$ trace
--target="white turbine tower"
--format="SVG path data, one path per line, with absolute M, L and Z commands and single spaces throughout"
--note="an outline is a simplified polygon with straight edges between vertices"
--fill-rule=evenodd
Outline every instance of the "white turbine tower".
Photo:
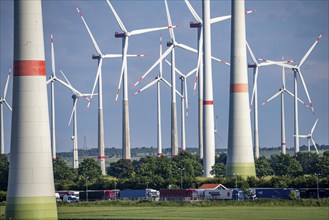
M 112 12 L 113 13 L 118 24 L 123 33 L 115 33 L 115 37 L 122 38 L 122 65 L 119 83 L 115 101 L 117 101 L 122 81 L 123 80 L 123 123 L 122 121 L 123 127 L 123 138 L 122 136 L 123 144 L 122 142 L 123 148 L 123 159 L 130 159 L 131 155 L 130 154 L 130 135 L 129 116 L 128 93 L 128 78 L 127 59 L 127 55 L 129 39 L 131 36 L 136 35 L 143 34 L 156 31 L 173 28 L 173 26 L 160 27 L 154 28 L 142 29 L 130 31 L 127 30 L 124 25 L 117 13 L 112 5 L 109 0 L 106 0 Z
M 253 89 L 252 93 L 251 98 L 250 110 L 252 110 L 252 106 L 254 106 L 254 150 L 255 158 L 258 159 L 259 157 L 259 140 L 258 119 L 258 80 L 259 68 L 266 66 L 273 65 L 280 63 L 284 63 L 291 62 L 293 61 L 277 61 L 279 62 L 274 61 L 262 62 L 258 62 L 256 58 L 247 41 L 246 40 L 246 44 L 251 57 L 254 63 L 248 65 L 249 68 L 253 68 L 254 69 L 253 78 Z
M 189 10 L 196 21 L 196 23 L 192 22 L 190 24 L 190 28 L 197 28 L 198 32 L 197 34 L 198 44 L 198 52 L 199 50 L 198 59 L 198 67 L 199 67 L 196 73 L 196 75 L 194 87 L 194 92 L 196 89 L 196 85 L 198 82 L 198 125 L 199 147 L 199 156 L 201 160 L 203 157 L 203 62 L 201 52 L 202 54 L 203 34 L 202 28 L 203 26 L 203 22 L 201 18 L 194 9 L 193 7 L 188 0 L 184 0 Z M 217 17 L 210 19 L 210 24 L 217 23 L 231 18 L 231 15 L 226 15 L 228 16 L 223 16 Z M 227 62 L 222 60 L 219 62 L 221 62 L 227 65 L 231 65 Z M 250 11 L 245 12 L 245 15 L 256 11 L 254 10 Z
M 314 110 L 313 105 L 310 98 L 308 90 L 301 72 L 301 67 L 308 57 L 317 44 L 321 38 L 323 34 L 321 33 L 313 44 L 309 49 L 301 60 L 299 64 L 294 66 L 293 65 L 285 64 L 278 64 L 278 65 L 286 67 L 292 69 L 294 73 L 294 134 L 295 132 L 294 137 L 295 137 L 294 142 L 295 152 L 295 156 L 298 156 L 299 150 L 299 128 L 298 109 L 298 96 L 297 81 L 297 77 L 299 76 L 301 80 L 303 86 L 309 102 L 309 106 L 314 114 Z
M 103 107 L 103 98 L 102 93 L 103 95 L 102 86 L 103 88 L 102 81 L 102 67 L 103 59 L 110 58 L 122 58 L 122 54 L 103 54 L 100 49 L 100 48 L 95 39 L 89 27 L 86 22 L 82 13 L 78 8 L 76 8 L 85 26 L 92 41 L 94 47 L 97 53 L 97 55 L 93 55 L 92 58 L 98 60 L 98 64 L 96 77 L 94 83 L 88 106 L 89 107 L 91 101 L 96 87 L 97 81 L 98 83 L 98 153 L 99 151 L 98 159 L 100 167 L 101 167 L 102 175 L 106 174 L 105 162 L 104 137 L 104 130 Z M 127 57 L 134 57 L 145 56 L 143 55 L 138 54 L 134 55 L 127 55 Z
M 10 67 L 8 72 L 7 79 L 6 81 L 4 90 L 3 95 L 0 99 L 0 120 L 1 128 L 0 126 L 1 132 L 0 130 L 1 139 L 1 143 L 0 141 L 1 146 L 1 150 L 0 154 L 4 154 L 5 150 L 4 149 L 4 116 L 3 118 L 4 111 L 3 104 L 5 104 L 11 112 L 12 110 L 12 109 L 10 105 L 8 103 L 6 99 L 8 87 L 10 77 L 11 73 L 11 67 Z
M 52 159 L 55 160 L 56 160 L 56 128 L 55 123 L 56 125 L 55 118 L 55 86 L 54 84 L 56 80 L 56 70 L 54 50 L 54 38 L 52 33 L 51 35 L 51 65 L 52 73 L 49 80 L 46 83 L 46 84 L 51 83 L 51 139 Z
M 316 146 L 316 144 L 313 138 L 313 133 L 318 121 L 318 119 L 317 119 L 312 128 L 310 133 L 305 135 L 299 135 L 300 138 L 306 138 L 308 142 L 308 151 L 310 152 L 311 142 L 311 140 L 313 144 L 317 154 L 319 154 L 318 150 Z
M 185 112 L 184 102 L 185 100 L 186 106 L 186 116 L 188 116 L 188 99 L 187 84 L 186 79 L 190 76 L 195 72 L 197 71 L 197 68 L 195 68 L 189 72 L 185 75 L 178 69 L 176 67 L 175 70 L 180 76 L 181 84 L 181 127 L 181 147 L 182 151 L 186 151 L 186 144 L 185 119 L 185 115 L 184 110 Z M 171 66 L 171 63 L 167 60 L 165 60 L 168 65 Z
M 275 94 L 264 102 L 261 104 L 264 105 L 268 103 L 272 100 L 281 95 L 281 152 L 282 154 L 286 154 L 286 137 L 285 118 L 285 110 L 284 93 L 286 93 L 293 97 L 294 97 L 293 93 L 288 90 L 287 91 L 285 80 L 285 67 L 282 67 L 282 86 L 276 94 Z M 298 101 L 308 107 L 303 101 L 298 98 Z M 283 60 L 284 60 L 283 56 L 282 59 Z
M 69 127 L 73 119 L 73 134 L 71 138 L 71 139 L 73 142 L 73 168 L 76 169 L 77 169 L 79 165 L 78 152 L 78 141 L 77 122 L 77 114 L 76 112 L 78 100 L 82 97 L 90 101 L 88 97 L 89 96 L 92 94 L 83 94 L 73 87 L 65 75 L 62 70 L 60 70 L 67 83 L 67 87 L 69 90 L 70 88 L 72 92 L 73 106 L 70 118 L 68 124 Z

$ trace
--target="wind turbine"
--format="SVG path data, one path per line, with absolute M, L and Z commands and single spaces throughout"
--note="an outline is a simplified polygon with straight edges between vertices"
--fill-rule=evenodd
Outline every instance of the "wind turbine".
M 137 86 L 155 67 L 166 57 L 171 53 L 171 64 L 172 62 L 171 71 L 171 76 L 172 80 L 171 85 L 172 85 L 171 100 L 172 101 L 171 108 L 171 140 L 172 156 L 176 156 L 178 152 L 178 145 L 177 124 L 177 120 L 176 101 L 176 97 L 175 93 L 176 89 L 175 68 L 175 47 L 178 47 L 191 52 L 198 53 L 198 51 L 197 50 L 176 41 L 174 31 L 173 29 L 169 29 L 170 39 L 171 37 L 171 42 L 167 42 L 167 46 L 169 47 L 155 63 L 150 67 L 146 73 L 145 72 L 133 86 Z M 168 26 L 171 27 L 172 23 L 168 5 L 167 1 L 165 0 L 165 4 L 168 23 Z M 223 61 L 214 57 L 210 57 L 220 62 L 224 62 Z
M 180 76 L 181 84 L 181 126 L 181 145 L 182 151 L 186 151 L 186 146 L 185 127 L 185 116 L 184 111 L 185 109 L 184 104 L 184 100 L 186 104 L 186 116 L 188 116 L 188 99 L 187 84 L 186 79 L 190 76 L 195 72 L 197 71 L 197 68 L 195 68 L 189 72 L 185 75 L 178 69 L 176 67 L 175 70 Z M 165 60 L 168 65 L 171 66 L 171 63 L 167 60 Z
M 82 97 L 89 101 L 91 100 L 87 97 L 91 95 L 92 94 L 83 94 L 73 87 L 67 78 L 62 70 L 60 70 L 67 83 L 67 88 L 71 89 L 72 92 L 73 106 L 70 118 L 68 124 L 69 127 L 73 119 L 73 134 L 71 138 L 71 139 L 73 142 L 73 168 L 76 169 L 77 169 L 79 165 L 78 154 L 78 142 L 77 123 L 77 116 L 76 112 L 78 100 Z
M 3 95 L 0 99 L 0 117 L 1 129 L 0 133 L 1 137 L 1 151 L 0 153 L 1 155 L 4 154 L 5 150 L 4 149 L 4 119 L 3 114 L 4 111 L 3 104 L 6 104 L 7 108 L 11 111 L 12 111 L 12 109 L 10 105 L 8 103 L 6 99 L 8 87 L 10 77 L 11 73 L 11 67 L 10 67 L 8 72 L 7 79 L 6 81 L 4 90 Z
M 122 81 L 123 81 L 123 124 L 123 138 L 122 136 L 123 144 L 123 159 L 130 159 L 131 155 L 130 154 L 130 135 L 129 116 L 128 93 L 128 78 L 127 59 L 127 55 L 129 39 L 131 36 L 167 29 L 172 29 L 174 26 L 159 27 L 155 28 L 142 29 L 130 31 L 127 30 L 124 25 L 117 13 L 112 5 L 109 0 L 107 0 L 108 5 L 113 13 L 118 24 L 123 33 L 115 33 L 115 38 L 122 38 L 122 65 L 120 78 L 117 92 L 115 100 L 117 102 L 118 97 Z
M 162 67 L 162 59 L 159 63 L 159 73 L 155 79 L 141 89 L 134 93 L 134 95 L 138 94 L 147 89 L 155 84 L 157 84 L 157 132 L 158 130 L 157 134 L 158 152 L 158 157 L 162 156 L 162 142 L 161 123 L 161 108 L 160 89 L 160 83 L 161 81 L 171 88 L 172 87 L 170 83 L 163 77 L 162 72 L 163 74 Z M 160 57 L 162 57 L 162 36 L 160 36 Z M 182 94 L 180 94 L 176 89 L 176 92 L 179 96 L 183 97 Z
M 323 34 L 322 32 L 317 38 L 316 40 L 306 53 L 299 63 L 299 64 L 295 65 L 283 64 L 276 64 L 282 66 L 283 66 L 287 68 L 292 69 L 294 74 L 294 130 L 295 136 L 294 134 L 295 140 L 294 138 L 295 155 L 298 156 L 299 150 L 299 130 L 298 109 L 298 97 L 297 80 L 297 76 L 299 76 L 301 80 L 303 86 L 309 102 L 309 105 L 314 115 L 314 109 L 305 82 L 301 72 L 301 67 L 308 57 L 317 44 L 321 38 Z
M 202 20 L 188 0 L 184 0 L 189 10 L 196 21 L 196 23 L 192 22 L 190 22 L 190 28 L 197 28 L 198 50 L 199 51 L 198 58 L 198 67 L 199 67 L 196 73 L 195 81 L 194 86 L 194 94 L 196 90 L 196 85 L 198 82 L 198 125 L 199 147 L 199 156 L 202 160 L 203 156 L 203 62 L 201 53 L 202 53 L 203 36 L 202 29 L 203 25 L 203 21 Z M 231 18 L 231 14 L 226 16 L 222 16 L 210 19 L 210 24 L 211 24 L 223 21 Z M 227 62 L 222 60 L 219 62 L 221 62 L 227 65 L 231 65 Z M 252 10 L 250 11 L 245 12 L 245 15 L 256 11 Z
M 265 60 L 265 62 L 258 62 L 256 58 L 247 41 L 246 40 L 246 44 L 251 57 L 254 63 L 252 64 L 248 64 L 248 67 L 254 69 L 253 78 L 253 92 L 252 90 L 250 109 L 251 111 L 254 101 L 254 143 L 255 159 L 259 158 L 259 141 L 258 122 L 258 78 L 259 68 L 266 66 L 273 65 L 280 63 L 282 63 L 295 62 L 290 60 L 286 61 L 277 61 L 279 62 Z
M 89 102 L 88 103 L 88 107 L 90 106 L 97 82 L 98 82 L 98 150 L 99 154 L 98 158 L 100 166 L 102 171 L 102 175 L 106 174 L 105 162 L 104 139 L 104 130 L 103 107 L 103 98 L 102 93 L 103 95 L 102 86 L 103 88 L 102 81 L 102 67 L 103 59 L 110 58 L 122 58 L 122 54 L 103 54 L 100 49 L 89 27 L 86 22 L 82 13 L 79 9 L 80 8 L 76 8 L 85 26 L 92 41 L 94 47 L 97 53 L 97 55 L 93 55 L 92 58 L 98 60 L 98 64 L 96 77 L 94 83 Z M 127 57 L 138 57 L 145 56 L 141 54 L 137 54 L 135 55 L 127 55 Z
M 297 135 L 302 138 L 306 138 L 308 141 L 308 150 L 310 153 L 311 140 L 317 153 L 318 154 L 319 154 L 318 150 L 316 146 L 316 144 L 313 138 L 313 133 L 318 121 L 318 119 L 317 119 L 312 128 L 310 133 L 305 135 Z
M 285 109 L 284 94 L 285 92 L 291 96 L 294 97 L 293 93 L 288 90 L 287 91 L 285 80 L 285 67 L 282 67 L 282 86 L 277 93 L 276 93 L 271 97 L 261 104 L 264 105 L 268 103 L 272 100 L 281 95 L 281 150 L 282 154 L 286 154 L 286 138 L 285 119 Z M 298 98 L 298 101 L 308 107 L 303 101 Z M 282 62 L 284 59 L 284 57 L 282 57 Z
M 56 160 L 56 128 L 55 123 L 56 125 L 55 118 L 55 88 L 54 84 L 57 79 L 56 74 L 55 64 L 54 45 L 54 38 L 53 34 L 50 35 L 51 41 L 51 65 L 52 73 L 49 79 L 46 83 L 47 84 L 51 83 L 51 139 L 52 159 L 55 160 Z

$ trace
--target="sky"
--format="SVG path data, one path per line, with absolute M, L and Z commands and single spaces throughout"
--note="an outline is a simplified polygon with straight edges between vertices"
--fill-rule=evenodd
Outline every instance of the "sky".
M 301 68 L 316 113 L 315 117 L 309 109 L 299 105 L 299 126 L 300 134 L 308 134 L 318 117 L 319 121 L 313 135 L 317 144 L 328 144 L 329 109 L 328 104 L 329 95 L 328 38 L 328 0 L 291 0 L 285 1 L 251 0 L 245 3 L 246 10 L 256 10 L 256 12 L 246 16 L 246 34 L 248 42 L 256 57 L 274 60 L 280 60 L 282 56 L 298 63 L 320 34 L 324 35 Z M 54 33 L 56 68 L 57 76 L 62 79 L 59 70 L 63 70 L 73 86 L 83 93 L 90 93 L 96 76 L 97 61 L 90 58 L 96 52 L 81 19 L 75 8 L 79 7 L 103 53 L 121 53 L 121 39 L 115 38 L 113 33 L 121 31 L 105 0 L 67 1 L 43 0 L 43 17 L 45 52 L 48 78 L 51 73 L 51 63 L 50 34 Z M 158 67 L 153 71 L 135 89 L 131 87 L 149 68 L 158 58 L 160 33 L 165 43 L 170 40 L 168 30 L 130 37 L 128 52 L 132 54 L 141 53 L 146 57 L 128 58 L 128 71 L 131 147 L 156 147 L 156 119 L 156 90 L 155 86 L 137 95 L 132 94 L 154 79 L 158 72 Z M 120 94 L 118 104 L 114 104 L 121 68 L 121 58 L 117 59 L 105 59 L 103 63 L 103 99 L 105 139 L 105 147 L 121 148 L 122 116 L 122 93 Z M 129 31 L 144 28 L 167 26 L 164 0 L 146 1 L 133 0 L 135 1 L 111 1 L 114 7 L 126 27 Z M 215 118 L 218 113 L 218 134 L 216 138 L 216 148 L 227 148 L 229 109 L 229 97 L 230 67 L 221 63 L 212 61 L 214 104 Z M 0 73 L 1 97 L 9 68 L 13 62 L 13 0 L 0 0 Z M 72 108 L 72 92 L 59 84 L 55 85 L 57 152 L 73 150 L 72 135 L 72 126 L 67 126 Z M 259 137 L 260 147 L 278 147 L 281 142 L 280 134 L 281 130 L 280 99 L 278 98 L 264 106 L 259 106 Z M 80 99 L 77 107 L 79 148 L 83 148 L 86 140 L 86 148 L 95 148 L 97 144 L 97 98 L 87 111 L 87 101 Z M 174 30 L 177 42 L 197 48 L 197 30 L 189 28 L 189 23 L 194 20 L 183 0 L 168 1 L 173 24 L 180 26 Z M 258 86 L 258 99 L 260 104 L 278 91 L 282 84 L 281 77 L 282 69 L 276 65 L 259 69 Z M 230 48 L 231 22 L 228 20 L 212 25 L 212 55 L 223 60 L 230 61 Z M 189 114 L 186 120 L 186 139 L 187 147 L 198 147 L 197 108 L 197 95 L 193 95 L 193 83 L 195 75 L 188 78 Z M 161 88 L 163 145 L 165 148 L 170 147 L 170 89 L 163 84 Z M 178 48 L 176 52 L 176 67 L 185 74 L 196 67 L 197 55 Z M 287 147 L 290 148 L 294 146 L 293 101 L 291 97 L 286 96 L 286 125 Z M 211 1 L 211 18 L 231 14 L 231 1 L 225 0 Z M 11 112 L 5 107 L 4 113 L 5 123 L 5 152 L 9 153 L 11 124 Z M 286 69 L 286 88 L 293 92 L 293 75 L 291 70 Z M 308 101 L 300 80 L 298 80 L 298 93 L 301 100 Z M 201 0 L 189 1 L 201 17 Z M 164 63 L 163 76 L 170 81 L 170 67 Z M 7 97 L 8 102 L 12 104 L 12 79 L 11 77 Z M 252 90 L 253 69 L 248 69 L 249 90 Z M 180 133 L 180 102 L 177 96 L 178 126 Z M 306 139 L 300 139 L 300 145 L 307 145 Z M 177 89 L 180 89 L 180 82 L 177 77 Z M 252 62 L 248 53 L 248 63 Z M 179 148 L 181 138 L 179 133 Z

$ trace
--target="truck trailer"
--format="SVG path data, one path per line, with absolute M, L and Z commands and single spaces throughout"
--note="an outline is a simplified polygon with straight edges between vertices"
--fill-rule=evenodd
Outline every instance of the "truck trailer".
M 121 190 L 119 194 L 120 199 L 125 200 L 148 200 L 146 199 L 153 200 L 159 200 L 159 191 L 152 189 L 142 189 L 140 190 Z
M 281 199 L 289 199 L 290 197 L 289 195 L 291 191 L 294 191 L 296 194 L 296 198 L 299 199 L 300 197 L 300 193 L 298 189 L 290 188 L 254 188 L 253 191 L 255 191 L 256 197 L 258 199 L 270 198 Z

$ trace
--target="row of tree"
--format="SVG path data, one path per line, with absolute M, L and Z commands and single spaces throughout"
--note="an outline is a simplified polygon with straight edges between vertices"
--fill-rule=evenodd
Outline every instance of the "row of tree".
M 153 188 L 157 189 L 164 188 L 179 188 L 182 184 L 183 188 L 196 187 L 203 183 L 221 183 L 228 187 L 248 188 L 249 187 L 294 187 L 299 188 L 312 187 L 316 187 L 318 181 L 320 187 L 329 187 L 329 151 L 325 151 L 322 157 L 314 153 L 300 153 L 297 158 L 289 155 L 273 155 L 269 158 L 261 157 L 255 161 L 256 171 L 257 177 L 249 177 L 245 180 L 239 176 L 225 177 L 225 168 L 227 155 L 223 152 L 217 157 L 212 173 L 216 178 L 203 178 L 202 161 L 198 159 L 196 155 L 188 152 L 181 152 L 177 157 L 173 158 L 163 156 L 159 158 L 148 156 L 135 161 L 121 159 L 116 162 L 111 163 L 107 170 L 108 176 L 102 176 L 97 161 L 91 158 L 85 158 L 80 164 L 78 169 L 74 169 L 68 166 L 64 159 L 59 157 L 53 164 L 55 184 L 56 190 L 83 190 L 87 187 L 90 189 L 134 189 Z M 7 189 L 9 164 L 7 156 L 1 154 L 0 159 L 0 190 L 6 191 Z

